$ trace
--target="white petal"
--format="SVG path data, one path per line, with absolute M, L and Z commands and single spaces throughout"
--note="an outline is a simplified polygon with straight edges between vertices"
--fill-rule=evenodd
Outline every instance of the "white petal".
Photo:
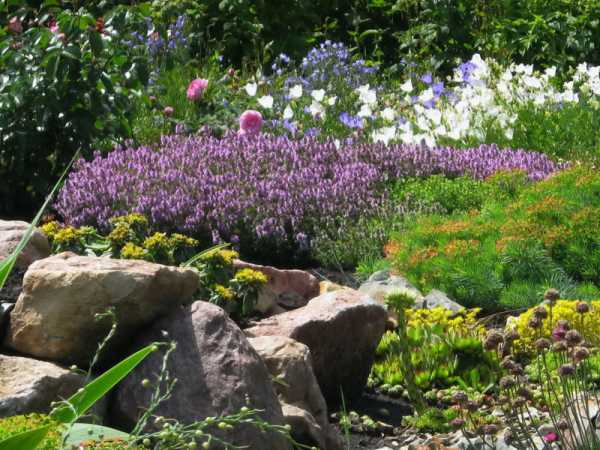
M 247 83 L 244 88 L 249 96 L 255 96 L 257 91 L 257 83 Z
M 322 89 L 318 89 L 320 90 L 313 90 L 311 94 L 311 95 L 315 101 L 320 102 L 324 99 L 325 93 L 326 92 Z
M 273 97 L 269 95 L 265 95 L 267 96 L 263 96 L 258 99 L 258 102 L 263 108 L 268 109 L 272 108 L 273 104 Z
M 295 85 L 290 89 L 289 94 L 291 98 L 296 99 L 301 97 L 303 92 L 302 85 L 298 84 L 296 85 Z
M 285 109 L 284 108 L 283 117 L 286 121 L 287 120 L 291 119 L 293 117 L 294 113 L 290 105 L 287 105 Z

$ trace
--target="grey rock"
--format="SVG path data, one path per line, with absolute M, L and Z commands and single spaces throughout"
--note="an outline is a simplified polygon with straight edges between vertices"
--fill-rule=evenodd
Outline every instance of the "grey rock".
M 292 426 L 292 435 L 296 441 L 306 445 L 331 450 L 342 449 L 343 445 L 340 437 L 328 421 L 327 407 L 312 368 L 310 352 L 307 346 L 292 339 L 282 336 L 262 336 L 255 338 L 248 338 L 249 342 L 259 354 L 267 366 L 275 382 L 274 387 L 282 404 L 282 408 L 285 421 Z
M 388 271 L 381 271 L 374 274 L 364 283 L 360 286 L 359 291 L 368 295 L 385 307 L 385 298 L 390 294 L 396 292 L 405 292 L 412 295 L 415 299 L 415 308 L 419 308 L 423 307 L 424 301 L 424 297 L 421 292 L 404 277 L 397 275 L 393 275 Z
M 108 308 L 114 308 L 118 323 L 117 332 L 105 354 L 117 359 L 124 355 L 119 350 L 120 346 L 139 330 L 160 316 L 184 302 L 189 301 L 198 287 L 198 275 L 194 270 L 171 267 L 140 261 L 80 256 L 67 252 L 34 262 L 26 272 L 23 283 L 23 290 L 11 314 L 9 326 L 4 341 L 5 345 L 19 352 L 68 364 L 75 363 L 82 367 L 88 365 L 96 351 L 98 343 L 106 336 L 111 322 L 95 320 L 95 314 L 106 312 Z
M 9 256 L 15 249 L 29 228 L 29 223 L 21 221 L 10 221 L 0 220 L 0 261 Z M 48 257 L 52 251 L 46 235 L 37 228 L 33 233 L 29 242 L 17 258 L 15 266 L 24 269 L 28 267 L 34 261 Z
M 260 417 L 272 424 L 284 425 L 284 418 L 266 366 L 238 327 L 221 308 L 206 302 L 198 301 L 189 306 L 182 307 L 171 315 L 163 318 L 141 333 L 133 348 L 137 348 L 157 340 L 164 340 L 163 331 L 167 332 L 170 339 L 177 343 L 177 347 L 170 357 L 168 368 L 171 377 L 178 380 L 170 398 L 158 407 L 154 414 L 176 419 L 183 423 L 192 423 L 208 417 L 237 413 L 244 406 L 264 410 Z M 118 386 L 111 409 L 112 415 L 117 421 L 131 426 L 136 422 L 144 407 L 149 404 L 152 389 L 143 388 L 141 381 L 145 379 L 154 380 L 162 365 L 162 355 L 154 354 L 147 358 L 127 377 Z M 254 449 L 290 450 L 290 444 L 279 433 L 263 433 L 253 425 L 246 424 L 235 427 L 224 436 L 231 444 L 244 445 Z
M 37 360 L 18 356 L 0 355 L 0 417 L 32 413 L 32 412 L 45 413 L 49 412 L 51 403 L 70 396 L 83 386 L 85 381 L 83 376 L 52 363 Z
M 458 312 L 464 308 L 459 304 L 450 299 L 444 292 L 434 289 L 429 292 L 425 298 L 423 307 L 428 309 L 432 309 L 438 307 L 442 307 L 446 309 L 450 310 L 454 312 Z
M 340 401 L 340 388 L 348 399 L 360 394 L 367 380 L 373 360 L 374 351 L 385 330 L 387 317 L 386 309 L 368 296 L 355 290 L 346 289 L 322 295 L 310 301 L 305 307 L 284 313 L 263 320 L 245 331 L 249 337 L 270 336 L 285 336 L 305 344 L 310 350 L 314 372 L 325 399 L 329 402 L 336 403 Z

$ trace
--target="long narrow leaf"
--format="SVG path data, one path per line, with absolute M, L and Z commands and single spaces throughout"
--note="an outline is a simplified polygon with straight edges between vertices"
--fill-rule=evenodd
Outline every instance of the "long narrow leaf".
M 52 412 L 51 417 L 59 422 L 68 423 L 75 421 L 134 369 L 139 363 L 151 353 L 157 349 L 157 344 L 151 344 L 128 357 L 86 385 L 83 389 L 79 391 L 67 400 L 65 405 L 59 407 Z
M 64 170 L 59 179 L 47 197 L 44 203 L 41 207 L 17 246 L 8 258 L 0 262 L 0 289 L 3 288 L 14 266 L 19 255 L 28 243 L 32 236 L 34 231 L 44 212 L 52 200 L 57 191 L 61 185 L 73 164 L 80 155 L 80 151 L 78 150 Z
M 17 434 L 0 441 L 0 450 L 33 450 L 37 448 L 39 444 L 43 441 L 50 429 L 51 425 L 47 425 L 42 427 L 41 427 Z
M 192 257 L 188 260 L 181 264 L 182 267 L 189 267 L 203 257 L 209 254 L 215 253 L 229 246 L 229 243 L 221 243 L 223 244 L 216 245 L 200 252 Z

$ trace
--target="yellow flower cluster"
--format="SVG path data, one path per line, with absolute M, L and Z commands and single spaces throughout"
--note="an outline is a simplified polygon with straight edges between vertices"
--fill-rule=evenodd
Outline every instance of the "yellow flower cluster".
M 199 245 L 199 242 L 195 239 L 189 237 L 178 233 L 173 233 L 170 237 L 170 245 L 175 248 L 190 247 L 195 247 Z
M 171 243 L 166 233 L 156 232 L 151 236 L 146 238 L 143 243 L 143 247 L 149 251 L 154 252 L 167 251 Z
M 113 246 L 118 247 L 122 247 L 134 237 L 130 227 L 127 223 L 123 222 L 119 222 L 114 225 L 113 229 L 107 237 Z
M 235 296 L 234 292 L 229 288 L 219 284 L 217 284 L 213 286 L 213 290 L 224 300 L 226 301 L 230 301 L 234 300 Z
M 531 308 L 512 321 L 507 324 L 507 328 L 515 329 L 519 334 L 520 338 L 514 343 L 516 350 L 528 353 L 535 352 L 535 341 L 541 337 L 550 338 L 553 330 L 558 320 L 566 320 L 572 329 L 579 331 L 586 341 L 594 345 L 600 345 L 600 300 L 593 301 L 589 303 L 589 312 L 581 313 L 576 310 L 577 301 L 573 300 L 558 300 L 549 312 L 548 317 L 542 321 L 542 326 L 536 329 L 529 326 L 529 322 L 533 315 L 535 308 Z
M 259 285 L 266 284 L 268 280 L 266 275 L 263 273 L 249 268 L 245 268 L 240 270 L 235 274 L 234 279 L 240 283 L 245 284 L 255 284 Z
M 230 266 L 233 264 L 233 260 L 239 257 L 239 255 L 236 251 L 232 250 L 223 249 L 223 250 L 209 252 L 202 256 L 201 261 L 205 263 L 210 264 L 221 266 Z
M 142 229 L 147 228 L 149 223 L 147 218 L 143 215 L 139 213 L 132 213 L 127 215 L 115 217 L 110 219 L 111 224 L 125 223 L 131 227 Z
M 53 241 L 55 236 L 62 228 L 61 224 L 57 221 L 53 221 L 45 224 L 40 227 L 41 229 L 48 238 L 52 241 Z
M 147 250 L 131 242 L 127 242 L 123 247 L 120 252 L 120 257 L 124 259 L 134 259 L 147 260 L 151 259 L 151 258 Z
M 73 244 L 76 244 L 83 235 L 81 231 L 75 228 L 70 226 L 63 227 L 54 234 L 53 241 L 56 245 L 66 247 Z
M 406 312 L 408 327 L 425 327 L 437 325 L 442 327 L 444 332 L 456 335 L 474 335 L 472 334 L 483 335 L 485 332 L 485 327 L 478 321 L 477 316 L 481 308 L 467 309 L 463 309 L 457 313 L 442 307 L 437 307 L 432 309 L 407 309 Z

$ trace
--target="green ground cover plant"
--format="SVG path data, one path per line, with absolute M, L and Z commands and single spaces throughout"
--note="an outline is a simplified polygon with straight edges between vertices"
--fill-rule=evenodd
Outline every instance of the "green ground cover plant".
M 395 234 L 390 257 L 393 266 L 406 275 L 424 291 L 434 288 L 442 289 L 466 307 L 481 307 L 488 311 L 528 307 L 539 301 L 546 288 L 556 286 L 566 297 L 588 299 L 598 297 L 600 247 L 597 234 L 598 206 L 598 194 L 600 179 L 591 167 L 574 167 L 537 184 L 525 188 L 512 200 L 489 198 L 481 209 L 449 216 L 438 214 L 424 215 L 408 222 L 402 231 Z

